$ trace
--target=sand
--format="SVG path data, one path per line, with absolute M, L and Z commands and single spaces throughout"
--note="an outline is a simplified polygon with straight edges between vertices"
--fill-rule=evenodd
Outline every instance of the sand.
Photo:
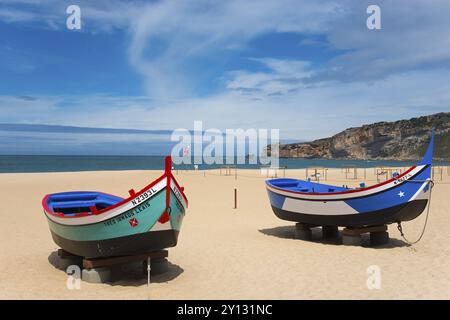
M 52 241 L 41 207 L 41 199 L 47 193 L 75 190 L 98 190 L 124 196 L 131 187 L 137 190 L 161 174 L 157 171 L 137 171 L 13 174 L 0 174 L 0 188 L 2 196 L 0 247 L 0 298 L 5 299 L 401 299 L 450 299 L 450 174 L 445 169 L 442 181 L 437 181 L 433 194 L 431 211 L 427 231 L 422 241 L 412 247 L 406 246 L 393 224 L 389 228 L 391 243 L 380 248 L 354 247 L 326 243 L 320 240 L 320 233 L 314 232 L 315 241 L 305 241 L 293 239 L 294 224 L 275 217 L 270 208 L 264 185 L 264 178 L 258 170 L 238 170 L 238 177 L 220 175 L 219 171 L 198 172 L 188 171 L 180 172 L 175 176 L 186 189 L 190 204 L 181 232 L 178 246 L 169 250 L 170 269 L 167 274 L 154 277 L 149 288 L 145 279 L 120 281 L 112 284 L 96 284 L 82 283 L 80 290 L 69 290 L 66 285 L 67 275 L 49 264 L 49 259 L 58 248 Z M 362 169 L 357 180 L 346 180 L 342 169 L 328 170 L 327 183 L 355 185 L 362 179 Z M 367 289 L 367 267 L 377 264 L 381 271 L 381 289 Z M 404 232 L 411 238 L 417 237 L 423 225 L 425 214 L 404 225 Z M 305 170 L 287 170 L 285 176 L 305 178 Z M 366 169 L 367 184 L 376 183 L 372 169 Z M 238 188 L 238 209 L 233 209 L 233 188 Z

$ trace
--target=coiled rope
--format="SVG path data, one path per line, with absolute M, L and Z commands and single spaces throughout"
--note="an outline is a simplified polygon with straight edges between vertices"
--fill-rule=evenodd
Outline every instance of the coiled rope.
M 424 180 L 420 181 L 418 180 L 414 180 L 410 182 L 428 182 L 430 185 L 430 194 L 427 207 L 427 211 L 425 220 L 423 228 L 420 235 L 418 239 L 414 241 L 409 241 L 405 236 L 402 229 L 401 222 L 397 222 L 397 228 L 399 231 L 401 236 L 406 243 L 410 246 L 415 244 L 419 242 L 422 238 L 425 232 L 428 221 L 431 203 L 432 190 L 434 186 L 434 182 L 431 180 Z

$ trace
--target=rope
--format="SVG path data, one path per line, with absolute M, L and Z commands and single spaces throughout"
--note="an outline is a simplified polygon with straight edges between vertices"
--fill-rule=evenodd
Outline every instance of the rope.
M 414 241 L 409 241 L 405 236 L 402 229 L 401 222 L 397 222 L 397 228 L 399 231 L 401 236 L 406 243 L 410 246 L 415 244 L 419 242 L 422 238 L 425 232 L 427 226 L 429 215 L 431 203 L 432 190 L 434 186 L 434 182 L 431 180 L 424 180 L 429 182 L 431 184 L 430 189 L 430 194 L 428 203 L 426 216 L 423 228 L 420 235 L 418 239 Z M 413 180 L 413 182 L 422 182 L 417 180 Z

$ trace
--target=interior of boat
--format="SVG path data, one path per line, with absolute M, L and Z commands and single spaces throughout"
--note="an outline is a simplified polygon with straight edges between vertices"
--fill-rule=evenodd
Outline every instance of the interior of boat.
M 307 193 L 329 193 L 340 192 L 345 191 L 351 189 L 343 185 L 342 187 L 318 183 L 309 181 L 294 179 L 282 178 L 284 179 L 277 179 L 269 180 L 268 183 L 274 187 L 283 189 L 291 191 Z
M 80 213 L 90 213 L 104 209 L 113 205 L 123 200 L 123 198 L 99 192 L 89 192 L 84 191 L 80 192 L 66 192 L 53 194 L 48 197 L 47 202 L 48 207 L 55 213 L 61 213 L 67 216 L 75 216 Z

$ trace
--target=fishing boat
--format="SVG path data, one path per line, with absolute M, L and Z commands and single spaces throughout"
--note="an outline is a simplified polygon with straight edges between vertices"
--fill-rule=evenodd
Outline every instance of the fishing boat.
M 345 186 L 335 186 L 309 181 L 293 179 L 272 179 L 266 181 L 266 186 L 273 211 L 278 218 L 289 221 L 299 222 L 307 225 L 357 227 L 381 225 L 411 220 L 416 218 L 424 211 L 430 198 L 431 188 L 431 171 L 434 140 L 434 130 L 429 145 L 423 158 L 419 163 L 400 174 L 395 174 L 387 181 L 367 187 L 362 183 L 360 188 L 349 188 Z
M 188 205 L 188 201 L 184 193 L 184 188 L 179 185 L 171 171 L 171 157 L 166 157 L 164 174 L 138 192 L 131 189 L 127 198 L 123 198 L 105 193 L 88 191 L 65 192 L 46 195 L 42 201 L 44 210 L 54 242 L 64 250 L 72 254 L 88 258 L 99 258 L 137 254 L 176 246 L 181 225 Z

